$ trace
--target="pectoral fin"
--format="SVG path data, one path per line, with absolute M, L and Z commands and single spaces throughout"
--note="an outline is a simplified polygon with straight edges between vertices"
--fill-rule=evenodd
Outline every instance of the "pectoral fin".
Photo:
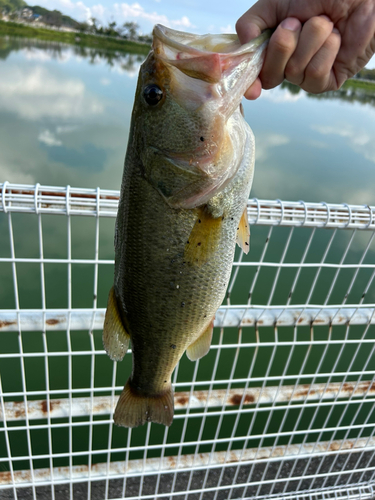
M 206 262 L 212 254 L 216 251 L 221 233 L 222 221 L 222 217 L 217 218 L 213 218 L 211 214 L 203 208 L 201 209 L 197 209 L 197 219 L 193 227 L 185 246 L 184 257 L 186 261 L 191 265 L 195 265 L 200 266 Z
M 247 214 L 247 207 L 245 207 L 245 209 L 242 215 L 237 232 L 237 236 L 236 241 L 238 245 L 246 254 L 249 252 L 250 234 L 250 229 Z
M 188 357 L 191 361 L 195 361 L 206 355 L 209 351 L 211 345 L 214 322 L 213 320 L 206 329 L 196 341 L 194 342 L 187 348 L 186 353 Z
M 121 361 L 125 355 L 129 346 L 130 336 L 125 329 L 119 312 L 117 301 L 114 289 L 114 287 L 112 287 L 109 293 L 108 301 L 104 324 L 103 335 L 103 342 L 106 352 L 113 361 Z

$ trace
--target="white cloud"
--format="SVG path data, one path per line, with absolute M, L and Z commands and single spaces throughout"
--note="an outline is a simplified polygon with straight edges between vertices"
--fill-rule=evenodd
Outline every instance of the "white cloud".
M 370 133 L 367 127 L 363 126 L 354 126 L 349 123 L 340 123 L 335 126 L 321 125 L 311 125 L 312 129 L 319 132 L 324 135 L 336 135 L 345 138 L 354 151 L 364 156 L 368 160 L 375 163 L 375 144 L 373 138 L 373 134 Z
M 64 119 L 88 117 L 100 114 L 104 111 L 104 106 L 97 98 L 89 94 L 84 84 L 80 79 L 56 76 L 43 67 L 36 66 L 31 69 L 27 67 L 10 66 L 0 79 L 0 110 L 10 111 L 26 119 L 36 120 L 47 117 Z
M 30 60 L 44 62 L 49 61 L 52 59 L 52 55 L 45 50 L 39 49 L 32 49 L 26 48 L 24 51 L 24 55 L 27 60 Z
M 272 102 L 292 102 L 297 101 L 301 99 L 306 99 L 306 94 L 301 90 L 298 94 L 294 94 L 290 92 L 286 89 L 282 89 L 281 87 L 277 87 L 270 90 L 262 91 L 261 98 L 266 99 Z
M 99 19 L 102 20 L 105 18 L 106 10 L 106 9 L 103 5 L 99 4 L 97 5 L 96 5 L 91 8 L 91 16 L 89 17 L 94 17 Z
M 180 19 L 174 20 L 170 20 L 166 15 L 155 12 L 148 12 L 138 3 L 129 4 L 125 3 L 120 4 L 116 3 L 114 5 L 115 15 L 116 19 L 122 18 L 122 20 L 136 20 L 140 19 L 148 21 L 152 24 L 162 24 L 167 26 L 191 28 L 194 27 L 186 15 Z
M 271 133 L 267 134 L 264 134 L 257 136 L 256 141 L 255 154 L 256 152 L 256 161 L 264 161 L 268 156 L 269 150 L 272 148 L 285 145 L 290 142 L 290 138 L 286 135 Z
M 77 125 L 63 125 L 61 126 L 57 126 L 56 129 L 56 133 L 59 134 L 69 133 L 75 131 L 79 128 Z
M 235 29 L 233 28 L 231 24 L 229 24 L 225 27 L 220 27 L 220 32 L 223 33 L 228 33 L 232 34 L 235 33 Z
M 39 134 L 38 140 L 48 146 L 62 146 L 62 141 L 56 138 L 54 134 L 50 131 L 49 130 L 45 130 Z
M 107 86 L 111 84 L 111 82 L 108 78 L 104 78 L 104 77 L 100 79 L 100 84 L 104 86 Z

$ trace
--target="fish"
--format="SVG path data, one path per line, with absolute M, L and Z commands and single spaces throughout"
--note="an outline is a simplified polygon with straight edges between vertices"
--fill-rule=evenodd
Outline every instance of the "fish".
M 254 136 L 243 115 L 241 100 L 246 90 L 255 80 L 261 69 L 270 32 L 266 32 L 243 46 L 235 34 L 196 35 L 156 25 L 153 30 L 152 50 L 140 68 L 131 121 L 115 229 L 115 258 L 114 283 L 109 295 L 103 330 L 103 346 L 111 359 L 119 363 L 132 343 L 132 371 L 118 400 L 114 415 L 114 424 L 131 428 L 150 422 L 171 426 L 174 413 L 174 397 L 171 379 L 173 371 L 185 351 L 192 362 L 208 354 L 211 343 L 215 314 L 224 299 L 231 272 L 236 242 L 246 254 L 249 249 L 249 229 L 247 205 L 254 169 Z

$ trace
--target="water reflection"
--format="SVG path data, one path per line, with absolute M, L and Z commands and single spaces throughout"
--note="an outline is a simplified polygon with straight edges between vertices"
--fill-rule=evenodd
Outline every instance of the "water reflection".
M 322 100 L 333 100 L 338 99 L 350 103 L 370 104 L 371 106 L 375 106 L 375 84 L 362 87 L 360 86 L 360 82 L 356 80 L 352 80 L 347 82 L 341 89 L 335 91 L 331 91 L 319 94 L 306 93 L 307 97 Z M 281 89 L 286 89 L 290 94 L 297 95 L 304 91 L 299 87 L 291 83 L 284 81 L 281 85 Z
M 0 181 L 49 184 L 119 189 L 128 135 L 138 70 L 144 56 L 35 40 L 0 38 Z M 375 94 L 352 85 L 341 90 L 320 95 L 307 94 L 297 87 L 286 82 L 276 89 L 264 92 L 256 102 L 244 102 L 245 115 L 256 136 L 256 167 L 252 195 L 259 198 L 335 202 L 374 203 L 371 186 L 375 181 L 375 152 L 371 131 L 374 126 L 375 114 L 374 110 Z
M 71 45 L 54 42 L 35 39 L 29 39 L 6 37 L 0 37 L 0 59 L 5 60 L 9 57 L 12 52 L 23 52 L 28 59 L 39 59 L 44 60 L 53 59 L 61 62 L 65 61 L 72 56 L 85 60 L 90 64 L 104 63 L 111 67 L 117 66 L 127 72 L 132 72 L 137 71 L 145 57 L 145 53 L 128 53 L 117 51 L 110 51 L 105 49 L 86 47 L 78 45 Z

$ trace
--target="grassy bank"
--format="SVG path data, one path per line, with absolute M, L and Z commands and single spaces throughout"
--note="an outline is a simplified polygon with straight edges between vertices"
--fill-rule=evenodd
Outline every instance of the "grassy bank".
M 119 40 L 111 38 L 78 33 L 56 31 L 38 27 L 33 27 L 16 23 L 0 21 L 0 36 L 13 36 L 31 38 L 66 43 L 74 45 L 127 52 L 128 53 L 147 54 L 150 49 L 150 45 L 124 40 Z

